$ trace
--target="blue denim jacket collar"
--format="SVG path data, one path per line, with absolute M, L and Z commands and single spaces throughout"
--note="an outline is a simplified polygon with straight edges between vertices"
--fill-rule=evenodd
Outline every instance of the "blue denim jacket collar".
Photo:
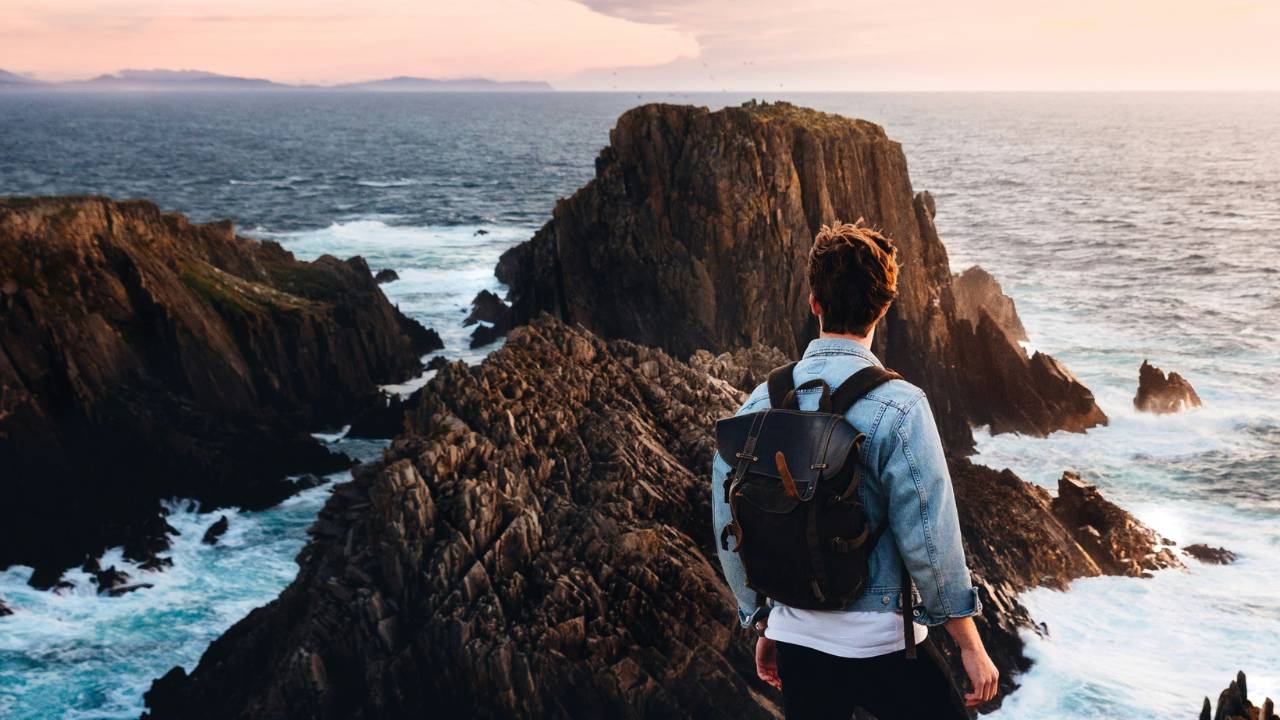
M 850 355 L 859 357 L 877 365 L 884 365 L 869 349 L 857 341 L 845 338 L 829 337 L 819 337 L 810 341 L 802 356 L 804 359 L 821 356 L 842 355 Z

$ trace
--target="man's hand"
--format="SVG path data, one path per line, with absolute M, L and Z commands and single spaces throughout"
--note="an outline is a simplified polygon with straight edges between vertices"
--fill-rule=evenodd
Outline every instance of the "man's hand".
M 972 688 L 964 697 L 966 707 L 974 708 L 993 699 L 998 691 L 999 673 L 987 654 L 972 618 L 950 618 L 944 626 L 960 648 L 962 663 Z
M 961 654 L 962 663 L 973 689 L 964 696 L 966 707 L 973 708 L 985 703 L 994 698 L 998 690 L 999 672 L 990 659 L 984 648 L 979 647 L 975 649 L 962 649 Z
M 757 641 L 755 655 L 757 673 L 759 678 L 776 689 L 781 690 L 782 684 L 778 674 L 776 642 L 761 635 Z

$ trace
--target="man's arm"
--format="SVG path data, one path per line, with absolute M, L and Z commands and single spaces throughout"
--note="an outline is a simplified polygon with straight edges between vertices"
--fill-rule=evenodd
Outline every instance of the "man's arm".
M 892 451 L 881 475 L 889 498 L 890 523 L 902 558 L 921 596 L 923 608 L 918 620 L 931 625 L 943 624 L 960 648 L 962 662 L 973 688 L 965 696 L 966 705 L 973 707 L 994 698 L 998 688 L 998 672 L 986 652 L 973 620 L 981 606 L 967 569 L 952 485 L 937 427 L 927 400 L 922 395 L 904 411 L 893 429 Z M 904 609 L 910 600 L 904 598 Z

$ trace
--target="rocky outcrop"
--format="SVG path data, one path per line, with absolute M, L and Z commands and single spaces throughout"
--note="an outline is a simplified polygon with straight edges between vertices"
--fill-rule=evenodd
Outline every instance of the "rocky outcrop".
M 1275 707 L 1271 698 L 1266 698 L 1261 707 L 1254 706 L 1248 699 L 1246 675 L 1241 670 L 1231 684 L 1219 694 L 1216 712 L 1213 711 L 1209 698 L 1205 697 L 1199 717 L 1202 720 L 1280 720 L 1274 711 Z
M 49 584 L 57 583 L 57 572 L 110 545 L 126 544 L 126 554 L 144 559 L 167 546 L 156 500 L 187 495 L 209 506 L 276 502 L 294 488 L 281 478 L 296 470 L 330 471 L 348 464 L 307 437 L 306 430 L 333 424 L 379 400 L 377 384 L 405 378 L 420 369 L 419 355 L 432 345 L 432 334 L 396 311 L 383 296 L 362 259 L 299 262 L 279 245 L 237 237 L 230 223 L 194 225 L 147 202 L 115 202 L 99 198 L 0 199 L 0 466 L 4 466 L 0 505 L 0 565 L 34 564 Z
M 208 527 L 202 537 L 202 543 L 210 545 L 216 545 L 229 528 L 229 521 L 227 515 L 221 515 L 218 520 Z
M 1149 570 L 1182 566 L 1161 538 L 1068 471 L 1059 482 L 1059 493 L 1056 498 L 1043 488 L 1024 481 L 1007 469 L 998 471 L 958 458 L 950 466 L 968 563 L 983 600 L 983 610 L 977 620 L 986 648 L 1001 671 L 1001 687 L 1006 693 L 1016 687 L 1016 673 L 1031 667 L 1018 632 L 1028 628 L 1043 634 L 1045 626 L 1036 624 L 1017 597 L 1023 591 L 1040 586 L 1063 590 L 1076 578 L 1106 575 L 1144 576 Z M 956 673 L 962 673 L 958 655 L 944 637 L 943 645 Z
M 300 555 L 300 576 L 277 600 L 251 614 L 213 644 L 190 676 L 178 667 L 154 684 L 146 698 L 153 718 L 362 718 L 430 715 L 484 717 L 774 717 L 781 699 L 755 678 L 750 637 L 738 629 L 732 596 L 718 573 L 710 523 L 709 491 L 713 420 L 738 408 L 744 392 L 659 350 L 596 336 L 545 317 L 513 332 L 505 345 L 476 367 L 450 363 L 419 393 L 406 435 L 396 440 L 382 464 L 357 469 L 354 481 L 337 489 L 311 530 L 312 540 Z M 1008 674 L 1027 665 L 1017 633 L 1032 622 L 1016 593 L 1046 583 L 1058 586 L 1117 565 L 1114 555 L 1091 554 L 1059 520 L 1049 494 L 1016 478 L 959 460 L 954 469 L 966 545 L 987 605 L 982 620 L 997 660 Z M 732 378 L 759 361 L 757 351 L 710 358 Z M 1151 548 L 1121 548 L 1098 544 L 1095 551 L 1147 558 Z
M 782 104 L 749 104 L 714 112 L 690 106 L 651 104 L 623 113 L 596 163 L 596 178 L 555 208 L 552 219 L 530 239 L 502 255 L 495 272 L 508 287 L 515 323 L 527 322 L 543 310 L 609 338 L 623 338 L 663 348 L 682 359 L 703 348 L 714 353 L 749 346 L 774 346 L 795 358 L 818 329 L 807 305 L 806 257 L 814 234 L 823 223 L 862 218 L 895 240 L 902 266 L 898 298 L 877 334 L 875 350 L 882 360 L 928 391 L 949 449 L 960 454 L 972 450 L 971 424 L 1041 436 L 1058 429 L 1078 431 L 1107 421 L 1089 391 L 1055 360 L 1039 353 L 1031 357 L 1006 333 L 1013 307 L 986 295 L 982 307 L 959 309 L 947 255 L 934 226 L 934 202 L 928 194 L 913 195 L 903 151 L 878 125 Z
M 984 313 L 990 316 L 1013 342 L 1028 341 L 1028 336 L 1017 313 L 1013 300 L 1004 294 L 999 282 L 989 273 L 976 265 L 953 277 L 952 288 L 957 316 L 969 322 L 972 327 L 977 328 Z
M 690 367 L 727 382 L 734 387 L 745 392 L 750 392 L 759 384 L 766 381 L 770 371 L 789 362 L 789 358 L 776 348 L 765 346 L 754 346 L 749 348 L 714 355 L 704 350 L 698 350 L 688 360 Z
M 6 604 L 3 598 L 0 598 L 0 617 L 8 616 L 13 614 L 13 611 Z
M 1207 564 L 1218 564 L 1223 565 L 1232 563 L 1238 558 L 1234 552 L 1222 547 L 1214 547 L 1201 543 L 1186 546 L 1183 550 L 1185 554 Z
M 395 270 L 388 268 L 377 271 L 374 277 L 375 281 L 380 284 L 383 284 L 396 281 L 400 279 L 398 274 Z
M 1139 387 L 1133 402 L 1136 410 L 1158 414 L 1174 413 L 1195 407 L 1200 407 L 1202 403 L 1197 393 L 1188 381 L 1176 372 L 1171 372 L 1166 376 L 1163 371 L 1144 360 L 1139 371 Z
M 473 331 L 470 343 L 471 349 L 490 344 L 506 334 L 513 326 L 513 313 L 500 297 L 488 290 L 483 290 L 472 300 L 472 309 L 463 323 L 464 327 L 484 322 Z

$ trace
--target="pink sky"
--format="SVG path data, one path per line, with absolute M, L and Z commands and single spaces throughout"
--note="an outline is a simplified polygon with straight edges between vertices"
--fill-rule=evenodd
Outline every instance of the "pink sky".
M 372 0 L 357 3 L 325 0 L 0 0 L 0 68 L 52 80 L 79 79 L 124 68 L 189 68 L 289 82 L 332 83 L 400 75 L 547 80 L 560 89 L 741 90 L 1280 89 L 1280 1 L 1218 2 L 1211 0 L 1080 0 L 1046 3 L 1024 0 L 929 0 L 913 2 L 830 0 Z

